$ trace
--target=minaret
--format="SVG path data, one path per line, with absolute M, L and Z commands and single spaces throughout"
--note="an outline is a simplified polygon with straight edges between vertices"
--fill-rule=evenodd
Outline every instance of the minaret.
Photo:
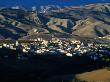
M 22 56 L 23 52 L 22 50 L 23 48 L 21 44 L 17 41 L 16 42 L 16 52 L 18 56 L 18 58 Z
M 16 41 L 16 47 L 20 44 L 18 43 L 20 42 Z

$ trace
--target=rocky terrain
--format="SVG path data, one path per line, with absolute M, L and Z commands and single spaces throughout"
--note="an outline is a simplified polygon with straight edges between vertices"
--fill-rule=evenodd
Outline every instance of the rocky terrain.
M 108 3 L 105 3 L 101 4 L 93 4 L 82 6 L 76 7 L 72 6 L 70 7 L 56 8 L 55 10 L 55 7 L 52 9 L 45 12 L 30 11 L 22 8 L 18 9 L 8 8 L 1 8 L 0 11 L 0 39 L 18 39 L 23 37 L 27 37 L 35 36 L 40 34 L 56 35 L 56 36 L 63 35 L 63 36 L 68 35 L 72 38 L 73 36 L 82 37 L 94 38 L 108 36 L 110 33 L 110 4 Z

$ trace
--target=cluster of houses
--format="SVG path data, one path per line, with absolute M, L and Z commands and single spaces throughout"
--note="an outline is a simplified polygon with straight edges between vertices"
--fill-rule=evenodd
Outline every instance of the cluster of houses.
M 71 57 L 76 55 L 77 56 L 81 56 L 89 52 L 89 54 L 88 54 L 91 58 L 96 59 L 99 57 L 102 57 L 103 54 L 100 53 L 99 55 L 97 52 L 102 52 L 110 54 L 110 53 L 109 49 L 108 51 L 103 48 L 105 47 L 99 46 L 94 46 L 94 43 L 85 43 L 78 40 L 72 40 L 72 41 L 65 39 L 52 38 L 51 40 L 45 40 L 41 38 L 36 38 L 38 39 L 31 40 L 32 42 L 25 43 L 21 43 L 18 41 L 14 42 L 16 43 L 10 44 L 2 44 L 2 46 L 0 46 L 1 48 L 4 47 L 16 50 L 18 54 L 18 55 L 22 55 L 24 53 L 28 53 L 26 54 L 30 56 L 37 55 L 43 55 L 58 56 L 69 56 Z M 108 48 L 107 45 L 106 47 Z

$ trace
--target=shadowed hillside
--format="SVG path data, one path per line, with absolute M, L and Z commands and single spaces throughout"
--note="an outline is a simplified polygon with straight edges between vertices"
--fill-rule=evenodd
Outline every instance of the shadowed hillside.
M 50 10 L 46 11 L 46 13 L 40 13 L 40 9 L 38 12 L 34 11 L 29 11 L 25 9 L 20 9 L 4 8 L 0 10 L 0 31 L 3 31 L 0 35 L 6 39 L 8 38 L 15 39 L 21 38 L 25 36 L 28 36 L 26 35 L 30 32 L 33 32 L 29 34 L 33 35 L 37 33 L 47 33 L 52 34 L 56 33 L 63 34 L 67 34 L 76 35 L 82 37 L 93 37 L 91 38 L 97 37 L 101 37 L 106 36 L 110 34 L 110 4 L 104 3 L 106 4 L 102 3 L 104 4 L 93 4 L 87 5 L 80 7 L 81 6 L 77 7 L 72 6 L 70 7 L 64 7 L 60 9 L 56 8 L 54 11 L 54 8 Z M 38 31 L 31 31 L 32 29 L 36 29 Z M 55 5 L 54 7 L 56 7 Z

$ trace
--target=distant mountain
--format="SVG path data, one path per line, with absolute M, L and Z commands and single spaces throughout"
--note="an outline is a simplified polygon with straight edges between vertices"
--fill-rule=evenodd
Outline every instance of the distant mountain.
M 60 10 L 54 11 L 54 12 L 50 18 L 48 23 L 48 27 L 51 28 L 51 29 L 56 31 L 66 33 L 64 32 L 79 36 L 86 37 L 97 37 L 101 36 L 99 37 L 105 36 L 110 34 L 110 4 L 92 4 L 90 5 L 83 6 L 77 7 L 66 7 Z
M 70 37 L 74 36 L 81 37 L 87 37 L 91 38 L 102 37 L 109 35 L 110 35 L 110 4 L 108 3 L 105 3 L 101 4 L 93 4 L 82 6 L 67 6 L 63 7 L 57 6 L 43 6 L 37 11 L 36 12 L 33 7 L 33 10 L 35 11 L 30 11 L 27 9 L 22 8 L 18 9 L 14 8 L 1 8 L 0 11 L 0 35 L 2 38 L 9 39 L 16 39 L 24 37 L 27 38 L 29 35 L 30 39 L 32 34 L 32 38 L 33 37 L 42 33 L 43 34 L 50 34 L 55 35 L 58 37 L 64 35 L 62 36 L 68 35 L 66 36 L 70 35 Z

